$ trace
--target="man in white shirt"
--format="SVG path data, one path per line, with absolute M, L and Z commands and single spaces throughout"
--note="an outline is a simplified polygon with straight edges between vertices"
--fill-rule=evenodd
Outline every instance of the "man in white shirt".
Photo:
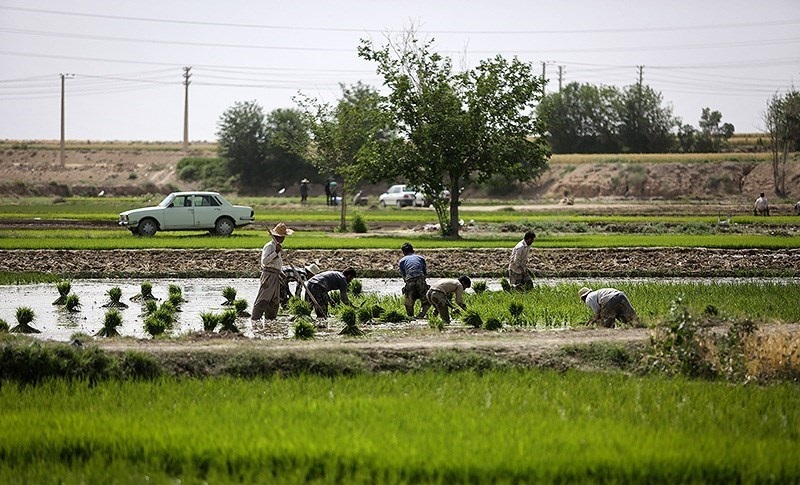
M 613 288 L 602 288 L 594 291 L 586 287 L 582 287 L 578 292 L 580 299 L 593 311 L 593 316 L 588 323 L 591 324 L 599 323 L 606 327 L 614 327 L 616 319 L 628 324 L 638 322 L 638 316 L 624 292 Z
M 767 198 L 765 196 L 764 192 L 761 192 L 759 197 L 756 199 L 754 207 L 754 215 L 759 216 L 757 215 L 762 215 L 769 216 L 769 206 Z
M 519 289 L 530 289 L 533 285 L 527 266 L 527 262 L 531 245 L 537 235 L 532 231 L 527 231 L 521 241 L 516 244 L 512 251 L 508 269 L 509 281 L 512 287 Z
M 268 320 L 275 320 L 280 306 L 280 294 L 283 262 L 282 257 L 282 244 L 286 236 L 290 235 L 294 232 L 282 222 L 276 225 L 274 229 L 270 230 L 271 239 L 262 249 L 260 264 L 261 270 L 260 287 L 254 303 L 251 319 L 256 322 L 263 316 Z

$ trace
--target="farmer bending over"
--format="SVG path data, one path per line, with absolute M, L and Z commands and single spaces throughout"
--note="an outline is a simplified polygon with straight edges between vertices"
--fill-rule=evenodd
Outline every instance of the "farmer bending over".
M 444 279 L 438 281 L 430 287 L 426 294 L 426 298 L 429 303 L 434 306 L 436 312 L 446 324 L 450 324 L 450 318 L 448 309 L 452 308 L 457 311 L 458 309 L 450 302 L 450 298 L 454 293 L 456 304 L 462 309 L 466 310 L 466 306 L 463 300 L 463 294 L 465 289 L 471 287 L 471 281 L 469 277 L 463 275 L 456 279 Z
M 594 324 L 599 323 L 606 327 L 614 327 L 616 319 L 629 324 L 638 321 L 638 317 L 626 295 L 622 291 L 612 288 L 602 288 L 594 291 L 586 287 L 582 287 L 578 293 L 580 298 L 593 312 L 593 317 L 589 320 L 588 324 Z
M 327 271 L 317 274 L 308 280 L 307 287 L 309 294 L 306 295 L 306 300 L 311 302 L 315 309 L 317 317 L 322 318 L 328 316 L 328 307 L 330 303 L 328 292 L 335 290 L 339 290 L 342 303 L 350 305 L 347 294 L 350 281 L 356 278 L 357 274 L 353 268 L 348 268 L 344 272 L 334 271 Z

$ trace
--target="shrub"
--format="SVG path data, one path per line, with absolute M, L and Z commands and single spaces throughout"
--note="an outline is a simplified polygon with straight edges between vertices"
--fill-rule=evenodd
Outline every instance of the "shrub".
M 475 328 L 481 328 L 483 325 L 483 321 L 480 315 L 474 310 L 467 310 L 464 315 L 462 319 L 463 323 L 468 326 Z
M 291 297 L 288 302 L 288 307 L 290 314 L 298 317 L 305 316 L 311 316 L 312 312 L 312 307 L 311 303 L 303 299 L 295 297 Z
M 66 299 L 69 294 L 71 290 L 71 282 L 68 280 L 63 280 L 56 283 L 56 287 L 59 293 L 59 298 L 54 301 L 52 305 L 62 305 L 65 303 Z
M 360 213 L 356 213 L 352 221 L 351 226 L 351 230 L 355 233 L 366 233 L 368 230 L 367 225 L 364 219 Z
M 294 331 L 294 339 L 304 340 L 313 339 L 315 335 L 316 330 L 313 324 L 309 318 L 301 317 L 295 322 Z
M 236 298 L 237 292 L 235 288 L 231 286 L 226 286 L 222 291 L 223 297 L 227 300 L 221 305 L 226 306 L 234 305 L 233 304 Z
M 213 332 L 220 323 L 220 315 L 209 312 L 202 312 L 200 316 L 203 326 L 204 332 Z
M 221 324 L 220 332 L 239 333 L 239 329 L 236 325 L 236 321 L 237 315 L 235 309 L 228 309 L 221 314 L 220 319 L 220 326 Z
M 115 337 L 120 335 L 117 329 L 123 323 L 122 315 L 117 309 L 112 309 L 107 311 L 104 317 L 103 328 L 95 334 L 95 336 L 102 337 Z
M 495 317 L 489 317 L 484 323 L 484 328 L 487 330 L 493 331 L 494 330 L 498 330 L 502 328 L 502 322 L 498 319 Z
M 22 306 L 17 309 L 16 315 L 18 324 L 10 329 L 9 332 L 14 333 L 42 333 L 30 325 L 36 315 L 29 307 Z
M 65 301 L 64 308 L 69 312 L 79 312 L 81 304 L 78 296 L 75 293 L 68 295 Z

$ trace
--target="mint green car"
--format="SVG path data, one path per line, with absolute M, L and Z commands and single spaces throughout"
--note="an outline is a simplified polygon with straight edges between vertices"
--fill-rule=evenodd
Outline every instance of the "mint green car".
M 229 236 L 237 228 L 254 222 L 254 210 L 250 207 L 230 204 L 223 196 L 216 192 L 195 191 L 197 192 L 175 192 L 168 195 L 156 206 L 130 210 L 119 214 L 119 225 L 128 229 L 132 234 L 149 237 L 154 235 L 159 231 L 186 230 L 207 230 L 214 235 Z

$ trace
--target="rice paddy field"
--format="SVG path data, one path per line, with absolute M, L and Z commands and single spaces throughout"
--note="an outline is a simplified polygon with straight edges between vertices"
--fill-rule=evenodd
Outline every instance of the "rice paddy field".
M 292 339 L 293 317 L 284 314 L 279 338 L 235 337 L 221 333 L 203 334 L 198 310 L 186 311 L 180 328 L 192 331 L 152 338 L 153 346 L 140 345 L 142 318 L 135 304 L 122 316 L 137 332 L 104 339 L 77 332 L 68 344 L 35 337 L 0 336 L 0 483 L 104 484 L 177 483 L 505 484 L 520 483 L 800 483 L 800 338 L 800 283 L 791 275 L 776 279 L 747 277 L 716 281 L 583 277 L 537 284 L 529 293 L 500 292 L 498 280 L 475 278 L 490 285 L 487 291 L 468 290 L 467 307 L 484 320 L 497 318 L 500 328 L 469 328 L 460 314 L 451 327 L 438 322 L 360 323 L 364 337 L 342 337 L 339 311 L 315 339 Z M 795 218 L 736 216 L 720 224 L 720 215 L 610 215 L 507 210 L 464 212 L 481 229 L 456 242 L 405 230 L 430 221 L 431 211 L 401 210 L 363 212 L 371 231 L 362 235 L 333 233 L 319 227 L 337 222 L 337 214 L 314 208 L 301 211 L 263 200 L 250 201 L 259 208 L 256 227 L 235 232 L 232 238 L 216 238 L 196 233 L 161 233 L 152 238 L 132 237 L 126 230 L 111 228 L 118 212 L 141 204 L 141 199 L 86 201 L 77 204 L 30 200 L 0 207 L 0 250 L 83 250 L 168 248 L 260 249 L 265 226 L 278 219 L 309 225 L 287 240 L 287 249 L 396 248 L 406 239 L 419 248 L 511 248 L 526 225 L 537 229 L 536 245 L 547 248 L 618 248 L 641 247 L 752 248 L 768 251 L 798 248 Z M 525 342 L 568 330 L 579 336 L 591 314 L 575 296 L 580 286 L 616 286 L 627 293 L 640 315 L 642 327 L 610 329 L 605 340 L 556 348 L 545 358 L 525 355 Z M 36 285 L 40 294 L 57 281 L 57 275 L 2 274 L 2 286 Z M 358 307 L 375 305 L 402 313 L 401 296 L 366 293 L 353 299 Z M 97 297 L 85 302 L 83 319 L 99 326 L 104 311 Z M 630 346 L 614 335 L 647 330 L 654 333 Z M 208 298 L 207 310 L 220 311 L 221 293 L 191 296 L 193 300 Z M 26 226 L 37 218 L 58 223 L 44 229 Z M 515 360 L 501 360 L 508 347 L 517 345 Z M 621 363 L 617 366 L 592 365 L 592 359 Z M 13 314 L 0 315 L 12 326 Z

